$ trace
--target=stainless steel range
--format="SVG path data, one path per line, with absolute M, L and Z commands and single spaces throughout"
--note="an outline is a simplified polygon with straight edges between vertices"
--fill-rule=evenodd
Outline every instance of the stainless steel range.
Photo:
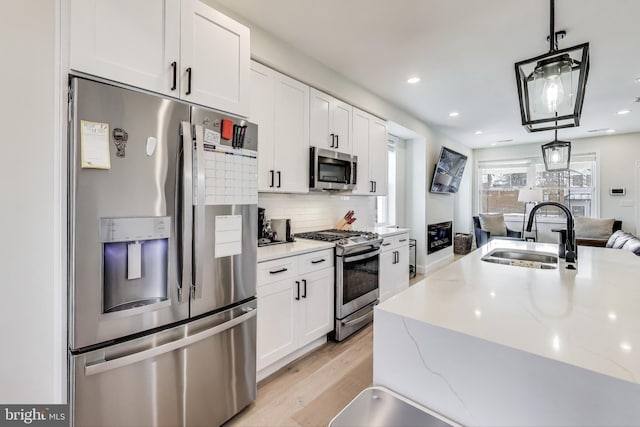
M 382 241 L 378 234 L 362 231 L 324 230 L 316 232 L 295 234 L 296 237 L 317 240 L 336 242 L 335 313 L 335 328 L 333 336 L 335 340 L 340 342 L 373 320 L 373 307 L 377 304 L 379 295 L 379 259 Z

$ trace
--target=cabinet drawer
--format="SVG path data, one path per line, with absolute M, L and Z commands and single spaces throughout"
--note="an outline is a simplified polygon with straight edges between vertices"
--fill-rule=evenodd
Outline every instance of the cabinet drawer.
M 396 249 L 399 247 L 404 246 L 409 244 L 409 233 L 404 233 L 402 234 L 385 237 L 382 244 L 382 251 L 384 252 L 388 250 Z
M 295 277 L 299 275 L 298 261 L 299 263 L 298 256 L 294 256 L 285 258 L 259 263 L 257 269 L 257 287 L 278 281 Z
M 304 274 L 335 266 L 334 265 L 334 249 L 327 249 L 325 250 L 309 253 L 299 256 L 299 264 L 300 274 Z

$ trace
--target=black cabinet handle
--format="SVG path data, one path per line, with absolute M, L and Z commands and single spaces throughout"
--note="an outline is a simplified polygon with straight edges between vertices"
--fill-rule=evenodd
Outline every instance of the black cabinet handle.
M 313 264 L 317 264 L 319 263 L 324 262 L 327 260 L 323 258 L 323 259 L 316 260 L 312 260 L 311 263 Z
M 374 188 L 373 192 L 377 192 L 377 181 L 373 181 L 374 185 Z
M 307 296 L 307 283 L 306 279 L 302 279 L 303 287 L 303 293 L 302 298 L 306 298 Z
M 336 134 L 336 143 L 335 147 L 336 149 L 339 148 L 339 136 L 340 135 Z
M 371 188 L 370 192 L 371 192 L 375 191 L 373 189 L 373 181 L 370 181 L 370 184 Z
M 186 69 L 187 75 L 187 88 L 185 93 L 186 95 L 190 95 L 191 93 L 191 85 L 192 75 L 192 71 L 191 67 L 189 67 Z
M 399 242 L 405 242 L 408 240 L 406 239 L 400 239 Z
M 278 183 L 277 188 L 280 188 L 281 186 L 281 171 L 277 171 L 278 179 Z
M 296 281 L 297 289 L 297 294 L 295 298 L 295 300 L 300 300 L 300 281 Z
M 281 269 L 273 271 L 269 271 L 270 274 L 276 274 L 288 271 L 288 269 L 286 268 L 281 268 Z
M 385 243 L 383 243 L 382 246 L 388 246 L 392 244 L 389 242 Z
M 333 134 L 330 134 L 331 138 L 331 148 L 334 148 L 335 140 L 335 134 L 331 133 Z
M 269 187 L 272 188 L 274 187 L 274 170 L 271 170 L 269 171 L 270 175 L 270 183 Z
M 172 85 L 170 90 L 176 90 L 177 86 L 177 62 L 173 61 L 171 64 L 172 70 Z

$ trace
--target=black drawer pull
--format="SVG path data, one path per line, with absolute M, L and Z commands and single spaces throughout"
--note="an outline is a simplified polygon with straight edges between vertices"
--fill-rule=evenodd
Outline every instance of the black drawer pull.
M 383 243 L 382 246 L 388 246 L 392 244 L 389 242 L 385 243 Z
M 324 259 L 314 260 L 310 262 L 313 264 L 317 264 L 323 262 L 324 262 L 327 260 L 323 258 Z
M 270 274 L 276 274 L 288 271 L 288 269 L 286 268 L 281 268 L 281 269 L 273 271 L 269 271 Z
M 406 239 L 400 239 L 399 242 L 405 242 L 408 240 Z

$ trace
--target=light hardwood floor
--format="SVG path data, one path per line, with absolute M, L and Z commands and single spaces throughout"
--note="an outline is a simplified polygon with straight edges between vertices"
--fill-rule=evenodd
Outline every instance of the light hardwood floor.
M 324 426 L 362 390 L 372 385 L 373 353 L 373 325 L 372 323 L 341 343 L 328 342 L 317 350 L 293 362 L 259 383 L 257 398 L 255 402 L 226 423 L 225 426 Z M 409 283 L 413 285 L 427 276 L 418 274 Z

